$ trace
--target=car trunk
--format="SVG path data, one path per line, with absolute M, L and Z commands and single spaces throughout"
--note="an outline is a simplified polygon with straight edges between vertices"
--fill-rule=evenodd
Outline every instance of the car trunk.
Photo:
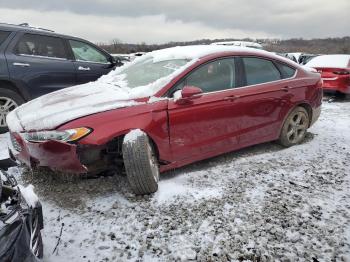
M 316 68 L 316 69 L 321 75 L 323 82 L 323 87 L 326 88 L 336 89 L 337 88 L 346 85 L 350 85 L 350 69 L 340 68 Z

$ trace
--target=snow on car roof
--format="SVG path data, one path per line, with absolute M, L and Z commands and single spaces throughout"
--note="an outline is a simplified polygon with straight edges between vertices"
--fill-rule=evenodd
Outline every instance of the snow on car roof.
M 318 67 L 327 68 L 346 68 L 350 67 L 350 55 L 343 55 L 339 54 L 337 55 L 325 55 L 319 56 L 314 58 L 304 66 L 320 68 Z
M 215 42 L 210 44 L 213 45 L 217 45 L 234 46 L 250 47 L 254 47 L 257 48 L 262 49 L 263 46 L 260 44 L 256 42 L 244 41 L 223 41 L 219 42 Z
M 263 54 L 270 54 L 269 52 L 261 50 L 252 49 L 245 47 L 230 46 L 218 45 L 194 45 L 192 46 L 180 46 L 168 48 L 151 52 L 143 56 L 144 57 L 149 56 L 153 56 L 155 60 L 160 61 L 164 60 L 179 59 L 198 59 L 203 57 L 209 55 L 222 52 L 236 52 L 249 51 L 258 53 Z

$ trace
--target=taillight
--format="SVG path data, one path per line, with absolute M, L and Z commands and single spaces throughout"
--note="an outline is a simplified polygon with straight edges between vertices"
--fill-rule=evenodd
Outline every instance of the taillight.
M 333 71 L 333 74 L 342 75 L 349 75 L 350 73 L 349 71 Z

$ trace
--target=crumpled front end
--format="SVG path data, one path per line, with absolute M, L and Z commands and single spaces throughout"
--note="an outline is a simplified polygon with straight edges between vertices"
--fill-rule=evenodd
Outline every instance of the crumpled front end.
M 26 165 L 31 168 L 42 167 L 46 167 L 54 171 L 60 171 L 70 173 L 76 173 L 78 174 L 87 173 L 87 169 L 84 165 L 80 163 L 77 153 L 77 145 L 65 142 L 50 140 L 43 142 L 30 142 L 23 139 L 19 133 L 10 132 L 9 153 L 11 158 L 25 164 Z

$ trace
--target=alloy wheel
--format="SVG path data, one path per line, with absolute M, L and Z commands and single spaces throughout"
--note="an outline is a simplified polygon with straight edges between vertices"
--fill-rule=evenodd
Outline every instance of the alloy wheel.
M 298 111 L 300 112 L 296 112 L 290 120 L 288 124 L 287 133 L 286 135 L 289 142 L 294 144 L 295 143 L 299 143 L 303 138 L 305 134 L 308 127 L 308 118 L 305 114 L 304 112 Z
M 0 97 L 0 127 L 7 127 L 6 118 L 7 114 L 11 111 L 18 107 L 18 104 L 12 99 L 8 97 Z

